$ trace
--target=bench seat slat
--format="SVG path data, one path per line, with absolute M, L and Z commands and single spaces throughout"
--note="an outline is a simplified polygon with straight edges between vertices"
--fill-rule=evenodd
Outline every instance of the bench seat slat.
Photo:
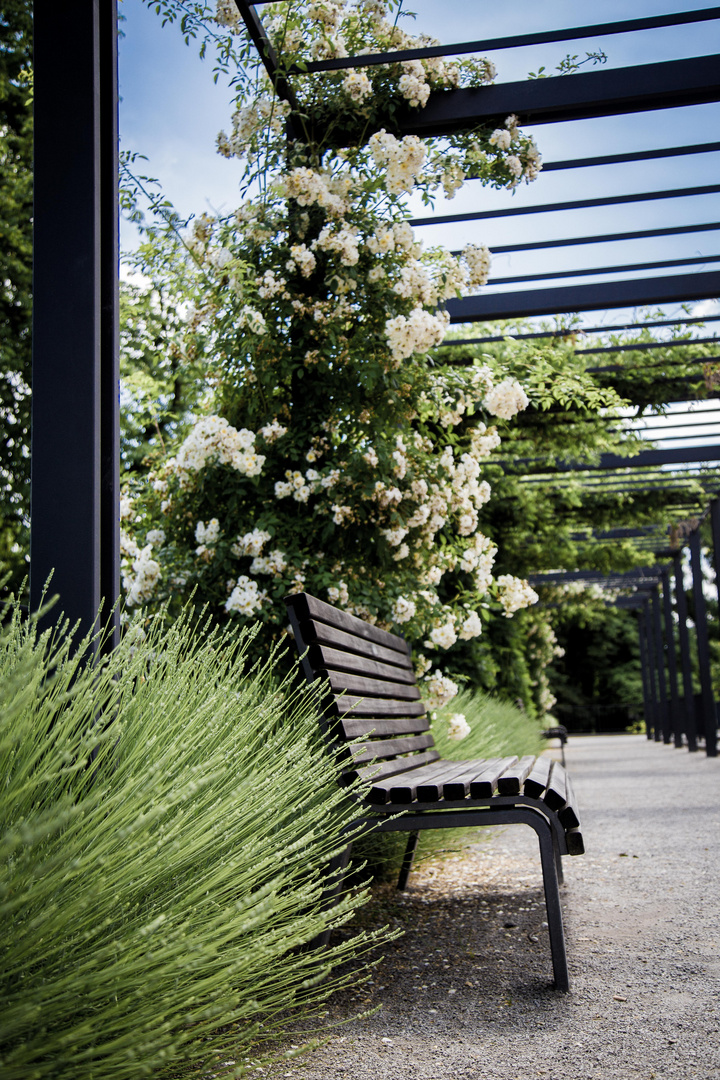
M 554 762 L 552 768 L 549 780 L 542 800 L 553 810 L 557 811 L 565 806 L 567 799 L 566 773 L 561 764 Z
M 412 661 L 408 653 L 394 650 L 315 620 L 308 620 L 300 624 L 302 636 L 305 645 L 324 645 L 344 650 L 350 653 L 388 663 L 401 668 L 412 670 Z
M 343 775 L 355 777 L 362 781 L 372 782 L 371 793 L 375 791 L 376 786 L 382 787 L 382 785 L 392 783 L 387 779 L 402 773 L 408 773 L 440 759 L 440 754 L 434 749 L 416 754 L 413 758 L 395 758 L 385 762 L 375 763 L 353 770 L 344 770 Z M 388 798 L 378 798 L 371 801 L 386 803 Z
M 501 794 L 519 794 L 522 790 L 524 781 L 531 772 L 535 762 L 535 756 L 529 755 L 521 758 L 517 764 L 506 770 L 498 780 L 498 792 Z
M 416 686 L 371 679 L 347 673 L 331 671 L 322 668 L 314 673 L 315 679 L 322 678 L 326 679 L 333 691 L 338 694 L 346 690 L 371 698 L 375 697 L 399 699 L 413 701 L 420 699 L 420 691 Z
M 415 675 L 411 665 L 408 669 L 380 662 L 367 657 L 363 657 L 324 645 L 315 644 L 309 647 L 308 658 L 313 668 L 334 671 L 350 672 L 369 677 L 375 677 L 394 682 L 415 685 Z
M 349 747 L 350 753 L 355 766 L 384 758 L 426 749 L 434 744 L 433 736 L 428 734 L 405 738 L 385 739 Z
M 445 793 L 457 778 L 468 771 L 468 767 L 477 773 L 480 762 L 468 762 L 446 761 L 444 770 L 435 777 L 417 786 L 416 793 L 418 800 L 424 802 L 436 802 L 443 798 L 449 798 Z
M 469 795 L 475 798 L 489 797 L 496 788 L 498 778 L 504 770 L 517 762 L 517 756 L 509 756 L 504 758 L 482 759 L 469 763 L 471 767 L 462 775 L 457 777 L 449 784 L 445 786 L 444 795 L 445 799 L 452 800 L 464 799 Z
M 553 762 L 550 758 L 539 757 L 534 766 L 524 783 L 523 791 L 528 797 L 540 798 L 545 790 L 547 786 Z
M 374 782 L 368 796 L 371 802 L 385 804 L 391 801 L 396 802 L 411 802 L 415 796 L 417 785 L 431 779 L 440 772 L 448 763 L 440 759 L 440 755 L 437 753 L 430 763 L 423 764 L 421 768 L 409 770 L 405 770 L 403 775 L 397 775 L 393 778 L 377 777 Z M 395 796 L 396 790 L 399 794 L 391 799 L 391 795 Z M 404 771 L 398 770 L 398 774 Z
M 315 619 L 359 637 L 406 655 L 410 653 L 409 647 L 402 637 L 368 623 L 357 617 L 341 611 L 324 602 L 306 593 L 302 593 L 286 598 L 286 603 L 292 606 L 300 620 Z

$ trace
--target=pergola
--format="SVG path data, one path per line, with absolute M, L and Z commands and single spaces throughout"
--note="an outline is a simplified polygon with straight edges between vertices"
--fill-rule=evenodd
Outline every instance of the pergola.
M 118 250 L 117 163 L 117 5 L 83 0 L 70 21 L 58 7 L 42 0 L 35 5 L 35 272 L 34 283 L 31 606 L 36 608 L 50 570 L 65 613 L 86 630 L 93 624 L 100 601 L 111 605 L 119 595 Z M 681 562 L 681 544 L 689 542 L 695 594 L 695 619 L 702 688 L 702 733 L 708 754 L 716 753 L 716 714 L 710 681 L 698 528 L 710 505 L 716 553 L 720 548 L 720 444 L 644 450 L 631 459 L 605 455 L 595 467 L 533 459 L 509 464 L 528 484 L 555 483 L 570 471 L 582 484 L 626 491 L 688 488 L 688 500 L 674 506 L 675 521 L 649 526 L 640 538 L 650 557 L 668 559 L 639 574 L 602 577 L 605 587 L 631 594 L 616 603 L 638 609 L 649 735 L 695 748 L 697 740 Z M 570 270 L 494 277 L 486 294 L 447 302 L 451 323 L 458 324 L 692 302 L 720 296 L 720 254 L 626 262 L 596 268 L 582 264 L 582 253 L 588 245 L 707 233 L 720 229 L 716 210 L 714 219 L 692 224 L 680 220 L 650 229 L 617 229 L 580 236 L 566 236 L 493 247 L 495 254 L 568 248 L 579 261 Z M 481 125 L 500 126 L 512 112 L 524 128 L 720 102 L 720 55 L 708 56 L 483 87 L 432 92 L 424 109 L 407 109 L 386 127 L 397 135 L 440 135 Z M 262 3 L 235 2 L 278 95 L 295 108 L 295 84 L 309 74 L 435 56 L 451 56 L 705 22 L 720 19 L 720 7 L 488 40 L 319 61 L 288 69 L 282 67 L 262 24 Z M 666 201 L 672 206 L 720 193 L 720 184 L 686 186 L 410 219 L 415 227 L 524 216 L 543 222 L 564 211 Z M 720 151 L 720 141 L 548 161 L 543 174 L 666 159 L 694 162 L 696 155 Z M 616 363 L 636 345 L 577 349 L 599 356 L 595 371 L 610 380 L 629 366 Z M 683 693 L 678 690 L 670 591 L 671 573 L 679 623 Z M 689 315 L 616 327 L 687 325 L 709 320 Z M 559 580 L 591 581 L 593 576 L 570 567 Z M 629 533 L 620 522 L 599 539 L 621 539 Z M 683 377 L 690 385 L 681 401 L 692 400 L 700 373 Z M 482 334 L 452 341 L 453 346 L 492 341 Z M 541 338 L 553 332 L 540 329 L 519 336 Z M 719 340 L 714 334 L 690 341 L 706 344 Z M 586 337 L 608 327 L 583 327 Z M 584 284 L 582 277 L 604 278 Z

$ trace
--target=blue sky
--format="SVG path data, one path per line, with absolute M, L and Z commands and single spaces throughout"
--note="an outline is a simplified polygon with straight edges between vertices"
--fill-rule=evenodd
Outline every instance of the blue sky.
M 199 60 L 196 45 L 185 46 L 177 26 L 162 27 L 160 19 L 139 0 L 122 0 L 124 36 L 120 47 L 121 129 L 122 146 L 148 155 L 147 172 L 161 179 L 166 192 L 183 215 L 234 208 L 238 201 L 238 167 L 215 153 L 216 132 L 229 125 L 230 109 L 228 88 L 213 84 L 211 60 Z M 515 0 L 492 4 L 469 0 L 411 0 L 417 17 L 410 26 L 449 42 L 584 25 L 711 6 L 694 0 L 587 0 L 580 6 L 576 0 Z M 574 236 L 718 220 L 719 194 L 699 197 L 428 228 L 421 231 L 425 242 L 457 247 L 471 239 L 491 246 L 556 236 Z M 719 153 L 544 174 L 533 184 L 519 189 L 515 195 L 484 189 L 470 182 L 449 204 L 437 203 L 438 213 L 488 209 L 717 182 Z M 720 139 L 720 104 L 536 127 L 534 133 L 545 161 L 700 142 Z M 501 82 L 524 78 L 543 63 L 551 71 L 565 54 L 604 48 L 610 68 L 720 52 L 720 21 L 491 53 Z M 504 275 L 687 257 L 720 253 L 720 230 L 685 236 L 500 256 L 494 260 L 494 273 Z

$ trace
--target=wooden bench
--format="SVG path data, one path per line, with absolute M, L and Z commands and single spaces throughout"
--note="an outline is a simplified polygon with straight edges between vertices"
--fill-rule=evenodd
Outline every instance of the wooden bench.
M 341 785 L 359 784 L 360 822 L 383 831 L 404 831 L 410 834 L 397 886 L 406 887 L 420 830 L 524 823 L 536 831 L 539 841 L 555 987 L 566 992 L 569 984 L 559 890 L 562 879 L 561 855 L 583 853 L 584 849 L 570 783 L 563 766 L 545 757 L 531 757 L 457 761 L 443 760 L 437 752 L 412 666 L 409 645 L 400 637 L 343 612 L 303 592 L 285 600 L 304 675 L 309 682 L 320 680 L 326 687 L 319 721 L 324 737 L 339 760 Z M 339 872 L 348 864 L 349 848 Z

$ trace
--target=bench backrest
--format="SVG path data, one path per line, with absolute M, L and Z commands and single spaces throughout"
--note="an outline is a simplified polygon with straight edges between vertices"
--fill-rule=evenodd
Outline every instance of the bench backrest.
M 320 725 L 330 746 L 340 753 L 341 782 L 363 779 L 389 777 L 403 771 L 438 759 L 425 708 L 421 700 L 412 665 L 409 647 L 403 638 L 368 623 L 306 593 L 287 596 L 285 602 L 307 682 L 322 681 L 326 688 Z M 349 740 L 363 740 L 348 746 Z

